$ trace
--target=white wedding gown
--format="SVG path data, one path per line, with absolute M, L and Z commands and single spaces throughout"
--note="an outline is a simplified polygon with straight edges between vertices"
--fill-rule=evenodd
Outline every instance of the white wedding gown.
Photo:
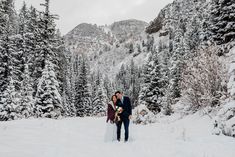
M 106 129 L 104 139 L 105 142 L 110 142 L 117 141 L 117 128 L 116 124 L 112 124 L 109 122 L 107 123 L 106 124 Z M 134 141 L 134 135 L 135 133 L 133 131 L 133 127 L 132 129 L 133 125 L 131 120 L 130 122 L 129 129 L 129 142 Z M 121 138 L 124 138 L 124 127 L 122 123 L 121 137 L 122 136 Z
M 117 132 L 116 134 L 117 129 L 116 124 L 111 124 L 109 121 L 106 125 L 105 139 L 103 140 L 106 142 L 111 142 L 117 140 Z

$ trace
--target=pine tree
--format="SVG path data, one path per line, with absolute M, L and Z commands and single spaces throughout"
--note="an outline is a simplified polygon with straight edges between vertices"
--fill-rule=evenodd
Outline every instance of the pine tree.
M 91 104 L 91 95 L 90 91 L 89 76 L 90 74 L 88 65 L 85 56 L 83 56 L 81 62 L 80 71 L 79 69 L 79 74 L 75 83 L 75 92 L 76 90 L 75 99 L 75 105 L 77 113 L 77 116 L 82 117 L 83 117 L 90 114 Z
M 36 81 L 40 76 L 37 72 L 38 65 L 39 65 L 36 58 L 38 57 L 38 54 L 41 43 L 40 44 L 41 38 L 39 32 L 39 16 L 35 8 L 31 6 L 29 9 L 29 19 L 27 25 L 28 32 L 25 34 L 25 41 L 26 49 L 28 50 L 28 54 L 27 52 L 25 57 L 29 66 L 30 76 L 32 76 L 35 82 L 34 87 L 34 90 L 36 90 L 36 88 L 35 86 L 37 86 Z M 35 91 L 34 94 L 35 96 Z
M 163 95 L 164 97 L 164 93 L 163 88 L 165 88 L 165 86 L 162 74 L 161 73 L 161 67 L 157 56 L 157 54 L 155 58 L 154 56 L 154 68 L 151 75 L 151 82 L 149 87 L 149 91 L 147 95 L 148 95 L 150 99 L 147 101 L 149 102 L 147 106 L 149 110 L 156 114 L 157 113 L 159 112 L 162 104 L 161 104 L 163 100 L 162 99 Z
M 44 69 L 43 70 L 42 76 L 39 81 L 36 94 L 36 113 L 39 117 L 56 118 L 60 117 L 64 111 L 63 110 L 62 101 L 61 96 L 59 92 L 59 86 L 54 70 L 54 66 L 50 61 L 46 61 L 46 65 Z
M 39 78 L 42 76 L 42 72 L 45 66 L 46 61 L 49 61 L 54 64 L 54 69 L 57 76 L 58 72 L 58 67 L 59 59 L 58 50 L 55 48 L 57 44 L 56 36 L 56 32 L 54 20 L 58 17 L 50 13 L 49 6 L 49 0 L 45 0 L 45 4 L 41 4 L 45 9 L 44 11 L 40 13 L 36 31 L 38 36 L 37 46 L 38 46 L 35 53 L 35 58 L 33 67 L 35 68 L 33 70 L 34 84 L 35 91 L 37 91 L 37 86 Z
M 9 81 L 11 67 L 10 64 L 10 53 L 11 53 L 13 48 L 11 43 L 10 37 L 15 34 L 15 30 L 14 28 L 15 24 L 14 22 L 15 16 L 13 4 L 13 0 L 4 0 L 0 1 L 0 46 L 0 96 L 0 103 L 2 100 L 1 101 L 3 94 L 6 89 L 8 85 L 10 80 Z
M 23 78 L 24 78 L 22 82 L 21 89 L 21 99 L 20 103 L 21 103 L 20 109 L 21 113 L 24 118 L 27 118 L 31 116 L 34 116 L 34 112 L 35 106 L 34 106 L 35 104 L 33 96 L 33 90 L 32 85 L 33 87 L 33 82 L 29 72 L 29 68 L 27 64 L 26 64 L 24 69 L 24 73 Z
M 128 91 L 128 81 L 126 77 L 127 75 L 127 71 L 124 64 L 122 64 L 120 70 L 116 76 L 116 84 L 117 82 L 116 89 L 117 89 L 121 91 Z
M 104 84 L 103 82 L 104 86 L 105 94 L 107 95 L 108 99 L 110 99 L 112 95 L 113 95 L 115 91 L 114 92 L 114 88 L 111 81 L 108 76 L 109 75 L 105 75 L 104 80 Z
M 192 17 L 192 18 L 190 22 L 187 26 L 187 30 L 183 39 L 181 40 L 184 40 L 184 48 L 185 54 L 184 58 L 187 59 L 193 58 L 195 56 L 195 52 L 198 47 L 200 43 L 199 36 L 199 32 L 200 34 L 199 29 L 200 27 L 196 16 Z
M 129 94 L 131 101 L 131 103 L 133 107 L 137 106 L 137 102 L 139 94 L 140 88 L 140 80 L 141 78 L 139 70 L 136 66 L 133 60 L 131 60 L 131 63 L 129 73 L 130 76 L 127 77 L 131 78 L 129 80 Z
M 73 67 L 74 62 L 72 58 L 72 54 L 71 53 L 67 51 L 66 56 L 66 66 L 65 77 L 64 86 L 63 97 L 63 101 L 66 102 L 67 106 L 67 111 L 68 116 L 76 116 L 76 109 L 74 105 L 74 100 L 75 100 L 74 96 L 75 90 L 75 83 L 74 68 L 73 70 L 74 66 Z
M 149 35 L 147 37 L 147 46 L 146 44 L 147 48 L 147 51 L 150 52 L 154 49 L 154 37 Z
M 95 80 L 95 87 L 93 87 L 94 92 L 93 99 L 93 110 L 92 108 L 93 113 L 91 114 L 96 115 L 105 115 L 105 107 L 107 103 L 107 95 L 106 97 L 103 85 L 103 80 L 102 76 L 98 70 Z
M 234 41 L 235 37 L 235 31 L 234 27 L 235 23 L 235 18 L 234 13 L 235 15 L 235 10 L 234 1 L 232 0 L 213 0 L 211 6 L 212 4 L 211 11 L 211 24 L 210 29 L 211 27 L 212 37 L 213 39 L 218 45 L 225 44 L 231 41 Z
M 9 43 L 10 41 L 9 45 L 11 45 L 11 46 L 8 52 L 9 52 L 9 57 L 10 55 L 9 61 L 10 73 L 9 73 L 14 82 L 15 87 L 18 92 L 21 88 L 21 83 L 23 79 L 24 67 L 25 62 L 25 58 L 23 57 L 24 51 L 23 45 L 24 41 L 21 35 L 17 34 L 19 35 L 14 35 L 9 38 L 10 39 Z
M 18 33 L 24 37 L 24 36 L 29 30 L 28 31 L 29 23 L 30 15 L 27 7 L 25 2 L 24 2 L 19 14 L 19 21 L 18 19 L 19 23 Z
M 129 52 L 130 54 L 134 52 L 134 47 L 133 43 L 130 43 L 129 50 Z
M 180 97 L 181 95 L 180 85 L 182 69 L 183 67 L 183 58 L 184 54 L 183 43 L 183 38 L 182 31 L 179 27 L 178 29 L 175 33 L 173 48 L 173 54 L 171 58 L 170 65 L 170 74 L 169 72 L 170 77 L 168 91 L 167 90 L 169 97 L 168 95 L 168 99 L 172 105 L 173 102 L 174 104 L 174 99 L 176 99 Z
M 141 84 L 141 88 L 140 93 L 138 99 L 138 104 L 141 105 L 147 105 L 147 101 L 148 97 L 147 93 L 149 92 L 149 88 L 151 81 L 151 72 L 152 72 L 154 68 L 154 64 L 152 63 L 154 63 L 152 59 L 153 59 L 152 54 L 151 55 L 148 60 L 147 64 L 144 66 L 143 71 L 144 71 L 142 75 L 143 75 L 143 83 Z
M 13 79 L 10 78 L 10 80 L 9 84 L 7 88 L 4 92 L 2 96 L 1 102 L 3 105 L 1 107 L 0 114 L 1 120 L 14 120 L 20 118 L 21 118 L 20 113 L 20 96 L 18 92 L 16 91 Z

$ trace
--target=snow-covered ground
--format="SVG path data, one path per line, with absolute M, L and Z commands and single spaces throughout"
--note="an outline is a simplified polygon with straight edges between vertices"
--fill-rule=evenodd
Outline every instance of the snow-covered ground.
M 235 142 L 234 138 L 223 136 L 216 136 L 211 134 L 211 130 L 213 129 L 212 121 L 209 117 L 205 116 L 202 117 L 197 114 L 177 120 L 176 116 L 161 119 L 157 123 L 145 126 L 132 124 L 130 129 L 133 140 L 127 143 L 121 142 L 104 142 L 104 134 L 106 129 L 105 118 L 70 118 L 61 120 L 41 119 L 22 120 L 18 121 L 4 122 L 0 122 L 0 157 L 154 157 L 152 156 L 161 157 L 235 157 Z

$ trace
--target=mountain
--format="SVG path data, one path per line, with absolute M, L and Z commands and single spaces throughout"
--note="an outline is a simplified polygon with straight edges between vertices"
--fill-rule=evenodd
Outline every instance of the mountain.
M 121 43 L 127 41 L 129 39 L 134 40 L 138 40 L 139 37 L 142 32 L 143 34 L 143 32 L 148 24 L 148 23 L 142 21 L 138 21 L 138 20 L 133 19 L 131 20 L 127 20 L 116 22 L 115 22 L 110 26 L 111 30 L 115 36 L 119 41 Z
M 110 34 L 105 33 L 103 29 L 102 29 L 96 25 L 89 24 L 85 23 L 81 23 L 83 24 L 80 24 L 67 34 L 64 37 L 66 42 L 65 43 L 68 49 L 73 52 L 78 53 L 86 53 L 99 50 L 100 49 L 104 49 L 105 45 L 109 45 L 111 44 L 110 41 L 112 41 L 112 36 L 111 38 Z
M 98 69 L 105 75 L 109 75 L 112 79 L 119 70 L 122 64 L 129 64 L 132 59 L 142 65 L 145 58 L 147 58 L 147 53 L 140 54 L 136 48 L 138 46 L 142 50 L 141 44 L 143 40 L 146 40 L 146 36 L 145 29 L 149 23 L 133 19 L 128 20 L 119 21 L 112 24 L 108 26 L 99 26 L 91 24 L 84 23 L 80 24 L 67 34 L 64 36 L 66 48 L 75 55 L 78 54 L 86 54 L 89 59 L 91 67 L 91 71 L 95 71 Z M 133 51 L 129 49 L 133 49 Z

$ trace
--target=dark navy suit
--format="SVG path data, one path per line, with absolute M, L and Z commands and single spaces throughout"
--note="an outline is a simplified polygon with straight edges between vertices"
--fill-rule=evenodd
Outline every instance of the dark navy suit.
M 118 100 L 116 105 L 123 108 L 123 112 L 118 115 L 120 115 L 120 119 L 122 119 L 118 122 L 117 123 L 117 139 L 120 140 L 121 133 L 121 129 L 122 123 L 124 123 L 125 135 L 125 141 L 128 141 L 129 135 L 129 122 L 130 124 L 129 116 L 132 115 L 132 110 L 131 103 L 129 97 L 126 97 L 124 96 L 122 101 L 118 99 Z

